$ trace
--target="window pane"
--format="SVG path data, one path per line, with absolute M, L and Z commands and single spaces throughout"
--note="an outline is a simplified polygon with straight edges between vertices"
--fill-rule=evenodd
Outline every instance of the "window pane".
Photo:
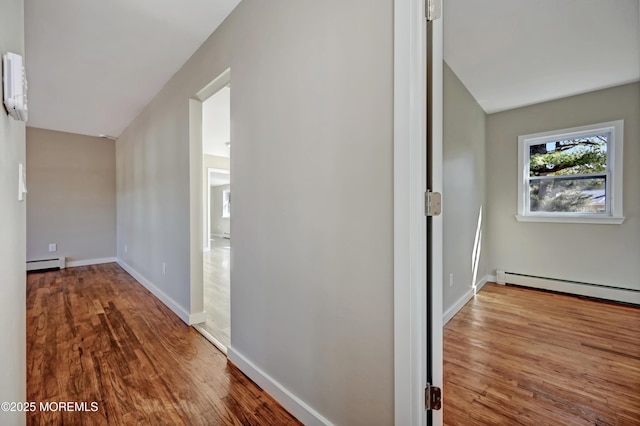
M 574 179 L 568 178 L 550 179 L 531 181 L 529 185 L 530 203 L 530 212 L 555 212 L 578 213 L 606 213 L 606 177 L 593 177 L 591 178 L 578 178 Z
M 541 176 L 557 176 L 602 173 L 606 172 L 607 158 L 607 144 L 610 134 L 606 133 L 581 138 L 553 141 L 529 146 L 530 177 Z

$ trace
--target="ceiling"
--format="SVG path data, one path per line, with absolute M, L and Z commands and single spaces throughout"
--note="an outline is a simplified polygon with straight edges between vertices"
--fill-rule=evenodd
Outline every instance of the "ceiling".
M 640 80 L 640 13 L 638 0 L 617 0 L 613 1 L 593 0 L 449 0 L 443 1 L 444 53 L 445 60 L 485 111 L 491 113 L 632 82 Z
M 235 7 L 240 0 L 190 0 L 187 8 L 181 0 L 117 0 L 103 1 L 71 0 L 25 0 L 26 67 L 29 84 L 29 126 L 89 135 L 104 134 L 118 136 Z M 638 0 L 484 0 L 449 0 L 444 2 L 444 58 L 486 112 L 490 113 L 640 80 L 640 41 Z
M 29 126 L 95 136 L 101 134 L 118 136 L 238 4 L 240 0 L 123 0 L 98 1 L 94 0 L 25 0 L 25 28 L 26 50 L 25 66 L 29 85 Z

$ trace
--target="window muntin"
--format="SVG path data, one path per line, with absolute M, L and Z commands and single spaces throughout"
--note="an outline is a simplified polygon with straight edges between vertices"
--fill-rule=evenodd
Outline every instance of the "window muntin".
M 598 223 L 613 219 L 606 223 L 622 223 L 622 141 L 623 121 L 619 121 L 522 136 L 519 137 L 519 165 L 522 179 L 518 182 L 518 220 L 537 221 L 569 221 Z

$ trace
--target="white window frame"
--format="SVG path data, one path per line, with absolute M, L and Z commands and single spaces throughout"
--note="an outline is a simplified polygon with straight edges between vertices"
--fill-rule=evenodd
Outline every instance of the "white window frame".
M 624 120 L 617 120 L 608 122 L 546 132 L 518 136 L 518 213 L 515 218 L 521 222 L 589 223 L 594 224 L 620 224 L 624 221 L 623 210 L 623 142 Z M 530 212 L 529 207 L 529 179 L 530 175 L 529 164 L 530 146 L 540 144 L 595 135 L 609 133 L 610 137 L 607 143 L 607 168 L 606 172 L 607 180 L 606 193 L 608 209 L 603 213 L 547 212 Z

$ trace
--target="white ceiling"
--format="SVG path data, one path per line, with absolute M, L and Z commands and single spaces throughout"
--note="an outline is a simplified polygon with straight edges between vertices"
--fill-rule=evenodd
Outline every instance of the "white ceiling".
M 202 117 L 203 121 L 203 153 L 210 155 L 214 155 L 224 157 L 230 157 L 230 147 L 225 144 L 230 141 L 230 87 L 228 86 L 223 88 L 207 99 L 203 103 Z
M 444 36 L 444 58 L 486 112 L 490 113 L 578 94 L 640 80 L 640 13 L 638 0 L 444 0 L 443 4 Z
M 181 0 L 112 0 L 108 1 L 66 0 L 25 0 L 26 66 L 29 85 L 29 126 L 90 135 L 107 134 L 117 137 L 241 0 L 190 0 L 187 7 Z M 483 0 L 448 0 L 444 2 L 444 58 L 484 109 L 489 113 L 640 80 L 640 40 L 638 0 Z
M 29 126 L 89 135 L 105 134 L 118 136 L 237 5 L 240 0 L 113 0 L 106 1 L 90 0 L 25 0 L 26 69 L 29 86 Z

